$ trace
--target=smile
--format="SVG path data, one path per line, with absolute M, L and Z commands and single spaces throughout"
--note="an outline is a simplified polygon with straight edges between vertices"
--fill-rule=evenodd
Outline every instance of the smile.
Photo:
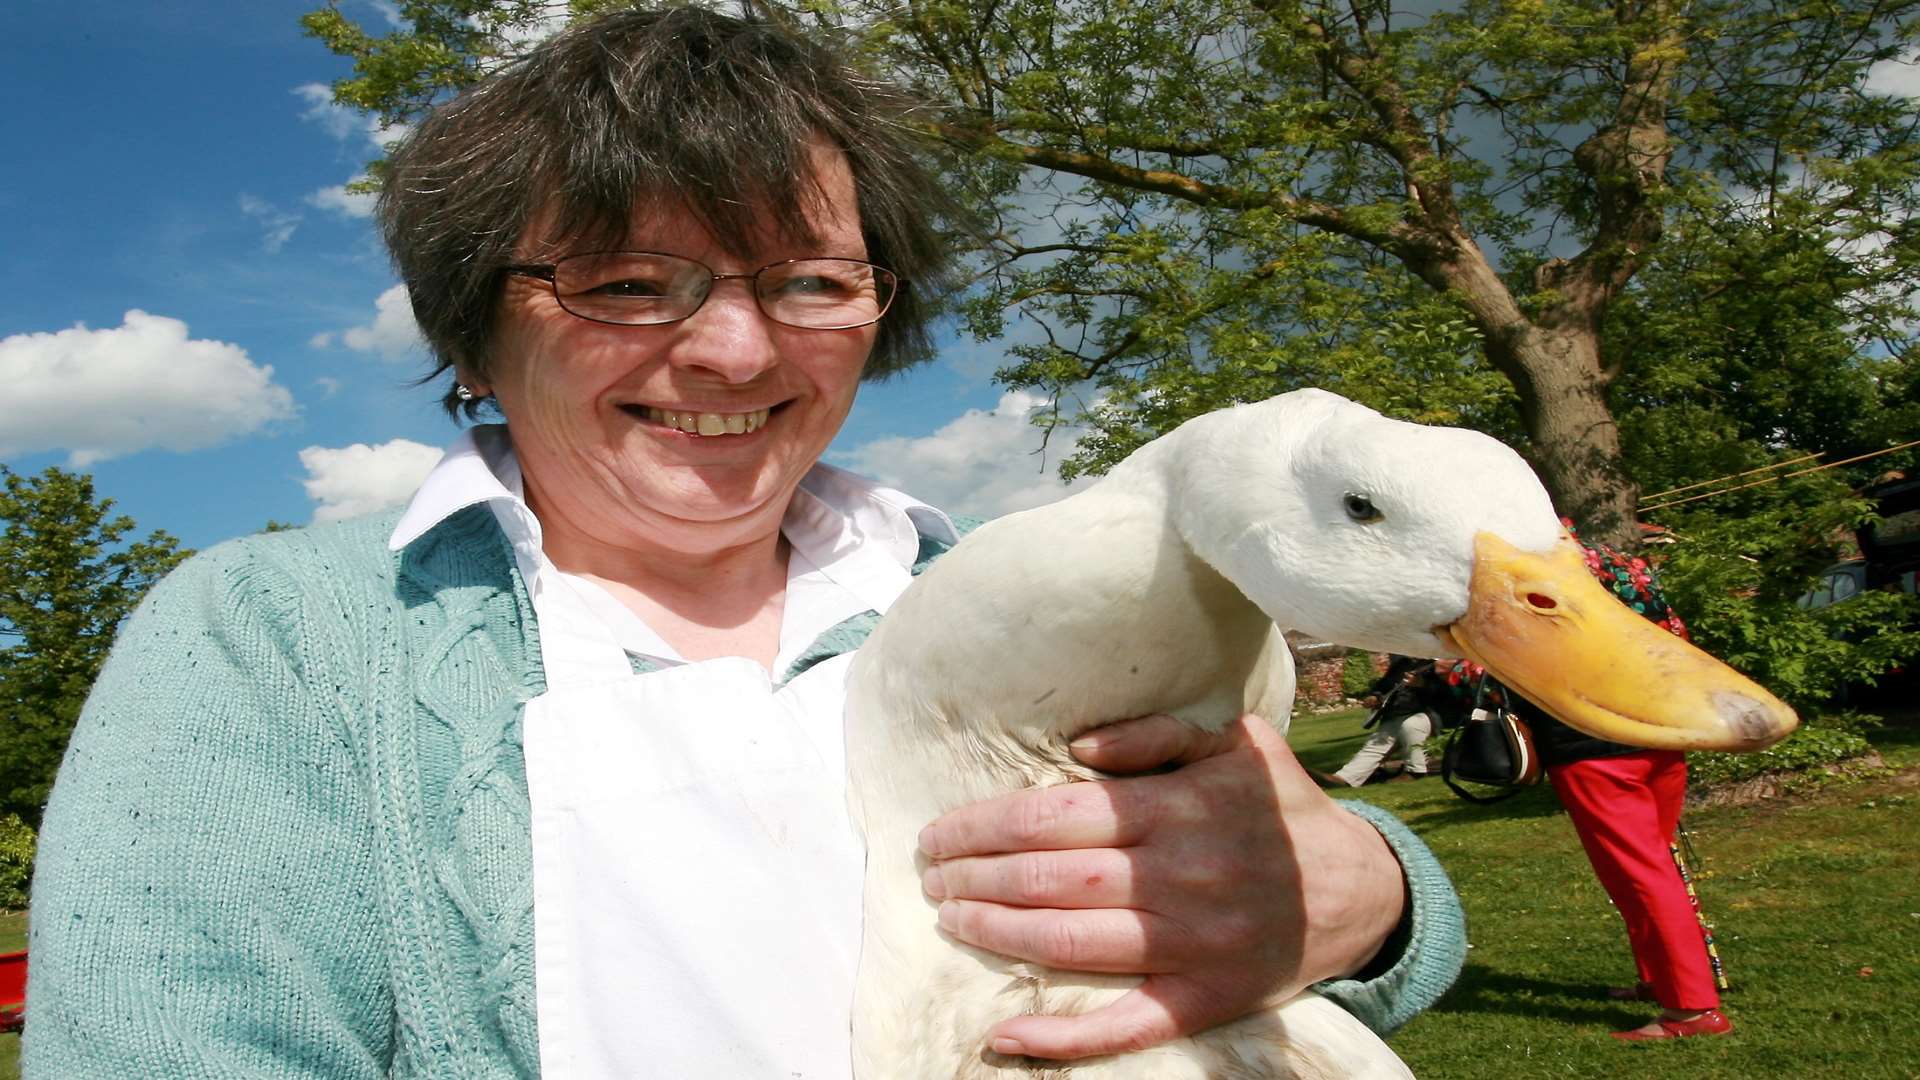
M 650 406 L 643 406 L 636 410 L 650 421 L 674 428 L 685 433 L 703 437 L 748 434 L 766 425 L 770 410 L 764 409 L 741 413 L 695 412 L 662 409 Z

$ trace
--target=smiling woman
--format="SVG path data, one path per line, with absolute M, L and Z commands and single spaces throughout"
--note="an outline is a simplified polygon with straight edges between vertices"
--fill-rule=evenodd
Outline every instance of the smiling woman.
M 919 361 L 948 259 L 935 228 L 946 202 L 916 158 L 907 100 L 832 51 L 769 26 L 690 7 L 610 15 L 562 33 L 436 111 L 394 151 L 377 213 L 454 414 L 488 421 L 461 434 L 402 511 L 251 538 L 206 551 L 160 585 L 127 628 L 81 719 L 45 821 L 36 891 L 28 1076 L 845 1076 L 864 853 L 845 810 L 844 681 L 852 651 L 917 574 L 966 530 L 937 509 L 819 462 L 864 380 Z M 1395 860 L 1419 844 L 1391 822 L 1291 837 L 1272 794 L 1336 815 L 1280 745 L 1264 756 L 1211 751 L 1206 771 L 1088 751 L 1090 765 L 1150 773 L 1127 789 L 1220 806 L 1215 839 L 1242 860 L 1199 882 L 1167 846 L 1005 852 L 1071 869 L 1139 858 L 1138 890 L 1090 910 L 994 904 L 995 910 L 1050 919 L 1086 940 L 1090 969 L 1165 972 L 1186 994 L 1024 1031 L 1026 1053 L 1063 1059 L 1135 1048 L 1258 1008 L 1271 994 L 1323 978 L 1365 1021 L 1388 1028 L 1439 994 L 1460 962 L 1457 905 L 1431 859 Z M 1141 951 L 1154 904 L 1192 913 L 1180 942 Z M 1257 885 L 1289 860 L 1318 870 L 1286 900 Z M 988 925 L 972 943 L 1019 956 L 1029 935 Z M 1217 962 L 1251 926 L 1271 941 L 1255 961 Z M 1029 808 L 967 807 L 972 823 L 1008 827 Z M 955 884 L 943 896 L 992 902 Z

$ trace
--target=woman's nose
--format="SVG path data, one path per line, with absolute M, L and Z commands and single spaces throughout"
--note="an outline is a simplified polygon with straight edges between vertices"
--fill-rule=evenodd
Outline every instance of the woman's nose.
M 715 280 L 711 291 L 699 309 L 680 323 L 681 337 L 669 355 L 675 366 L 705 368 L 730 383 L 746 383 L 779 363 L 778 348 L 774 336 L 776 324 L 763 313 L 755 297 L 752 280 Z

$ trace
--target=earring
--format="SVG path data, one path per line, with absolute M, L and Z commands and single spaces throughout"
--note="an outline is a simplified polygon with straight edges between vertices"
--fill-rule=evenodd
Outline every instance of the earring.
M 456 383 L 455 390 L 455 395 L 457 399 L 464 403 L 469 403 L 475 400 L 477 396 L 472 389 L 463 383 Z

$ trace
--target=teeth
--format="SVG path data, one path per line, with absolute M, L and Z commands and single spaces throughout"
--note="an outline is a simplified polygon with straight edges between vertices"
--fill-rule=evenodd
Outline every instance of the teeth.
M 645 407 L 646 418 L 686 433 L 706 437 L 753 432 L 766 425 L 770 410 L 764 409 L 743 413 L 688 412 Z

